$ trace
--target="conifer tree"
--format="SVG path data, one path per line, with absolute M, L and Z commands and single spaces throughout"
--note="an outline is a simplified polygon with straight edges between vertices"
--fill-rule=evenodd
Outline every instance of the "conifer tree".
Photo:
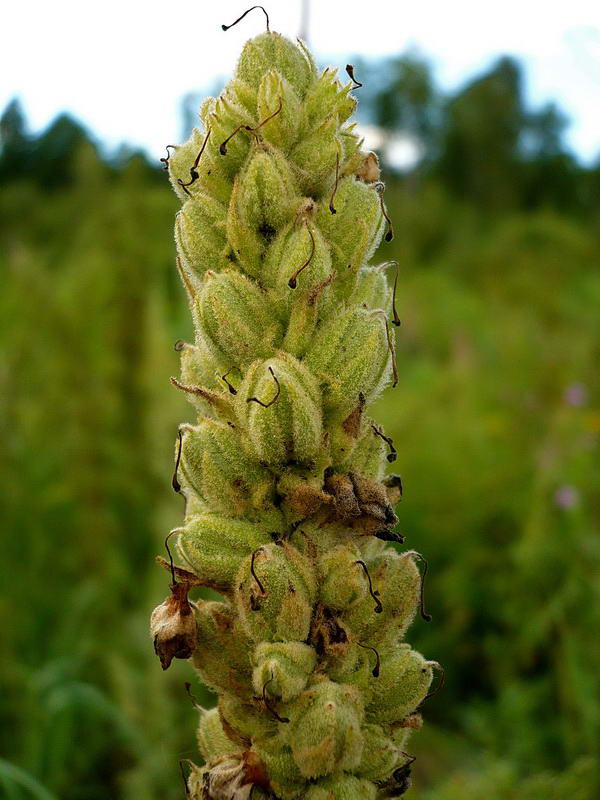
M 182 202 L 175 228 L 179 270 L 193 316 L 195 341 L 180 344 L 181 376 L 172 383 L 186 393 L 197 411 L 197 423 L 180 425 L 173 485 L 186 498 L 185 524 L 168 535 L 183 565 L 172 566 L 171 596 L 152 613 L 154 646 L 165 670 L 174 658 L 189 658 L 203 682 L 219 695 L 217 708 L 201 712 L 197 743 L 206 764 L 191 767 L 186 790 L 193 800 L 237 800 L 267 798 L 319 800 L 370 800 L 401 795 L 408 788 L 411 758 L 406 751 L 408 737 L 422 722 L 417 709 L 428 693 L 436 663 L 425 659 L 401 639 L 423 600 L 417 552 L 400 552 L 389 542 L 400 542 L 393 505 L 402 493 L 400 477 L 383 473 L 396 454 L 391 441 L 367 413 L 368 406 L 397 375 L 389 316 L 394 303 L 384 267 L 368 264 L 382 237 L 392 237 L 376 155 L 364 152 L 350 119 L 354 110 L 353 83 L 342 85 L 334 69 L 318 70 L 306 47 L 271 31 L 246 42 L 233 78 L 218 98 L 207 98 L 200 110 L 201 126 L 165 160 L 173 187 Z M 208 586 L 220 593 L 222 601 L 187 600 L 193 586 Z

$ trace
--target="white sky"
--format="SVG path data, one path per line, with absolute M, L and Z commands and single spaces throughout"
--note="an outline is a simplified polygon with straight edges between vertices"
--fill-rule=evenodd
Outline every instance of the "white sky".
M 217 77 L 230 75 L 244 40 L 264 30 L 264 16 L 257 9 L 227 33 L 221 32 L 220 23 L 230 23 L 252 4 L 243 0 L 106 0 L 93 4 L 85 0 L 13 0 L 2 5 L 0 41 L 0 107 L 19 94 L 34 130 L 44 126 L 58 112 L 66 109 L 87 124 L 96 135 L 113 146 L 123 141 L 144 146 L 155 156 L 163 154 L 163 145 L 178 140 L 180 133 L 180 99 L 188 91 L 211 88 Z M 347 56 L 358 54 L 367 57 L 397 53 L 413 45 L 433 62 L 438 82 L 445 88 L 453 88 L 504 52 L 518 56 L 526 61 L 527 97 L 534 105 L 553 98 L 572 119 L 567 138 L 572 148 L 588 161 L 600 154 L 600 0 L 374 0 L 311 0 L 310 42 L 318 57 L 343 67 Z M 293 36 L 298 33 L 301 0 L 266 0 L 272 29 Z

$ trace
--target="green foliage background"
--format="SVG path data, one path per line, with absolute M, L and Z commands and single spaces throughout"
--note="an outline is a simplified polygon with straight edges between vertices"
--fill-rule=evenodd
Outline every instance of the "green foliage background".
M 600 631 L 599 446 L 600 168 L 582 168 L 562 146 L 562 114 L 552 106 L 532 114 L 522 104 L 519 66 L 505 58 L 452 97 L 440 97 L 422 60 L 403 56 L 384 65 L 361 65 L 373 88 L 364 105 L 374 122 L 418 136 L 426 155 L 417 170 L 389 179 L 386 200 L 397 231 L 393 244 L 382 246 L 381 259 L 397 258 L 401 264 L 397 303 L 403 322 L 398 339 L 399 386 L 380 401 L 376 413 L 394 439 L 406 494 L 398 510 L 408 545 L 424 553 L 430 561 L 427 604 L 435 622 L 414 624 L 411 643 L 447 667 L 445 690 L 426 705 L 427 726 L 414 740 L 416 800 L 590 800 L 598 796 L 597 760 L 600 737 Z M 63 116 L 38 138 L 28 136 L 15 104 L 2 116 L 0 168 L 0 330 L 1 520 L 0 643 L 0 797 L 48 800 L 168 800 L 184 796 L 176 760 L 197 757 L 193 744 L 197 713 L 185 693 L 186 664 L 162 673 L 147 634 L 147 613 L 166 595 L 168 576 L 152 562 L 166 532 L 180 521 L 181 508 L 168 483 L 177 424 L 193 411 L 167 381 L 179 364 L 170 344 L 192 333 L 174 265 L 173 218 L 177 204 L 162 174 L 134 153 L 108 165 L 79 125 Z M 200 687 L 193 687 L 200 703 L 212 703 Z

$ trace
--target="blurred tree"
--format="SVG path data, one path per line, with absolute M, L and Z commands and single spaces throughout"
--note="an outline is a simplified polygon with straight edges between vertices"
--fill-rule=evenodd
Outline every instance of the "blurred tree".
M 32 141 L 27 134 L 25 118 L 20 101 L 16 97 L 8 105 L 0 118 L 0 181 L 4 182 L 12 180 L 30 170 L 32 154 Z
M 521 68 L 513 58 L 503 57 L 487 73 L 471 82 L 447 102 L 445 127 L 440 133 L 440 156 L 435 170 L 448 188 L 460 198 L 469 198 L 485 208 L 491 209 L 506 208 L 517 204 L 520 184 L 520 143 L 526 118 L 522 94 L 522 79 Z

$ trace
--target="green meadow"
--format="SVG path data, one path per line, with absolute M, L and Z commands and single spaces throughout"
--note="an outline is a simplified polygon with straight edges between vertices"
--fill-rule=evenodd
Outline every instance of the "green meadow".
M 425 601 L 433 622 L 415 621 L 408 638 L 421 651 L 445 665 L 444 689 L 422 707 L 427 725 L 410 743 L 415 760 L 413 800 L 593 800 L 597 797 L 600 730 L 600 385 L 600 168 L 584 168 L 563 148 L 559 112 L 526 116 L 505 63 L 477 79 L 451 99 L 415 93 L 414 74 L 397 58 L 391 82 L 370 99 L 378 123 L 422 133 L 429 154 L 417 170 L 389 178 L 386 199 L 396 238 L 381 248 L 375 261 L 399 260 L 397 306 L 402 323 L 397 336 L 398 386 L 379 399 L 375 413 L 393 439 L 404 486 L 399 529 L 429 561 Z M 168 530 L 181 522 L 181 500 L 170 487 L 177 424 L 193 418 L 193 409 L 168 381 L 179 369 L 173 343 L 192 334 L 174 263 L 173 218 L 178 205 L 164 173 L 133 152 L 109 163 L 75 122 L 63 117 L 37 139 L 26 134 L 14 105 L 2 117 L 0 164 L 0 430 L 0 532 L 0 796 L 9 800 L 173 800 L 185 797 L 178 760 L 199 760 L 194 743 L 198 713 L 184 688 L 190 669 L 179 661 L 163 674 L 146 631 L 149 613 L 168 593 L 168 575 L 154 562 Z M 191 688 L 200 705 L 211 705 L 212 696 L 197 683 Z

